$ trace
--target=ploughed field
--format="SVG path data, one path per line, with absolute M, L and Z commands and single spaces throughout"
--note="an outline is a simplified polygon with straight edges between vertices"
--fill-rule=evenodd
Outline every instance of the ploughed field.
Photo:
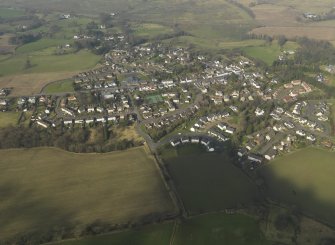
M 125 224 L 140 221 L 144 217 L 153 213 L 157 215 L 175 212 L 174 208 L 162 181 L 153 159 L 149 157 L 144 148 L 140 147 L 125 151 L 105 154 L 81 154 L 71 153 L 52 148 L 41 148 L 21 150 L 2 150 L 0 164 L 0 242 L 27 234 L 43 235 L 62 228 L 69 230 L 82 230 L 87 224 L 91 224 L 97 221 L 109 224 Z

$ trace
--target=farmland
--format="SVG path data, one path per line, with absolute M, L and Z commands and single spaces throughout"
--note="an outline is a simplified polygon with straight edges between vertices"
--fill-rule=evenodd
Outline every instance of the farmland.
M 73 81 L 69 79 L 65 79 L 67 80 L 63 80 L 50 83 L 43 89 L 44 94 L 45 93 L 56 93 L 69 92 L 73 92 L 74 90 L 73 85 Z
M 206 244 L 210 245 L 219 244 L 250 245 L 269 245 L 273 243 L 268 242 L 261 231 L 256 219 L 242 214 L 228 215 L 222 213 L 213 215 L 213 214 L 190 218 L 181 223 L 177 223 L 175 234 L 172 233 L 173 223 L 164 224 L 146 227 L 135 231 L 126 231 L 121 233 L 108 235 L 104 236 L 87 238 L 75 241 L 68 241 L 59 244 L 64 245 L 77 245 L 82 244 L 89 245 L 93 244 L 104 245 L 128 244 L 149 245 L 154 244 L 189 245 Z
M 255 219 L 247 216 L 238 214 L 234 215 L 218 214 L 212 214 L 197 217 L 185 221 L 185 223 L 181 225 L 177 231 L 174 244 L 179 245 L 190 244 L 194 245 L 201 244 L 215 244 L 254 245 L 261 245 L 272 244 L 266 240 L 259 227 Z
M 19 117 L 19 113 L 15 112 L 0 112 L 0 128 L 3 127 L 5 127 L 11 125 L 16 125 L 18 122 Z
M 21 55 L 15 56 L 11 58 L 0 62 L 0 76 L 6 76 L 15 74 L 40 73 L 55 72 L 74 71 L 78 71 L 90 68 L 95 66 L 100 59 L 100 57 L 95 55 L 88 51 L 84 50 L 75 54 L 59 55 L 54 55 L 39 53 L 30 53 L 29 58 L 32 64 L 32 67 L 27 69 L 25 67 L 25 63 L 27 59 L 27 55 Z
M 173 222 L 164 224 L 157 225 L 153 225 L 139 229 L 128 231 L 123 232 L 115 234 L 87 238 L 59 243 L 61 245 L 121 245 L 125 244 L 148 245 L 154 245 L 158 244 L 163 245 L 169 245 L 170 238 L 172 233 L 173 226 Z
M 186 152 L 176 157 L 171 154 L 165 154 L 165 159 L 169 171 L 187 210 L 191 214 L 202 213 L 202 212 L 222 210 L 226 208 L 233 208 L 248 205 L 260 197 L 256 187 L 238 168 L 234 166 L 232 161 L 227 154 L 212 154 L 204 153 L 205 154 Z M 234 190 L 232 191 L 232 185 Z
M 68 232 L 74 229 L 81 230 L 86 225 L 98 221 L 115 224 L 140 221 L 143 216 L 150 214 L 171 213 L 174 209 L 155 166 L 154 161 L 148 156 L 143 148 L 136 148 L 126 151 L 107 154 L 78 154 L 65 152 L 61 150 L 50 148 L 38 148 L 34 149 L 10 150 L 1 151 L 2 159 L 0 163 L 1 174 L 0 187 L 0 195 L 2 199 L 0 206 L 0 238 L 8 239 L 15 235 L 34 234 L 42 235 L 58 227 L 67 227 Z M 48 223 L 45 223 L 45 217 L 48 217 Z
M 302 13 L 309 12 L 320 14 L 327 12 L 333 7 L 333 2 L 328 0 L 318 1 L 304 1 L 300 0 L 292 1 L 284 1 L 278 1 L 274 4 L 266 4 L 256 5 L 252 9 L 256 17 L 256 21 L 262 25 L 261 27 L 255 28 L 252 32 L 256 34 L 264 34 L 272 36 L 283 35 L 287 36 L 289 38 L 301 37 L 305 36 L 314 39 L 319 39 L 331 41 L 335 41 L 335 28 L 334 21 L 306 22 L 298 20 L 302 18 Z M 251 1 L 242 1 L 247 4 Z
M 268 165 L 260 169 L 260 174 L 264 179 L 267 190 L 267 195 L 272 199 L 281 203 L 295 206 L 300 209 L 305 213 L 312 216 L 325 221 L 334 226 L 335 224 L 335 214 L 334 209 L 335 199 L 332 188 L 328 188 L 334 185 L 334 173 L 335 175 L 334 160 L 335 154 L 322 149 L 312 148 L 307 148 L 282 157 L 275 160 Z

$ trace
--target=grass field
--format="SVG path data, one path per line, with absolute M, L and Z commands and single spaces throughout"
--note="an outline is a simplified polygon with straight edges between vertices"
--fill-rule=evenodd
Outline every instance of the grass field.
M 74 92 L 73 82 L 71 79 L 68 79 L 64 80 L 53 82 L 49 84 L 44 88 L 42 92 L 45 93 L 55 93 L 70 92 Z
M 264 178 L 267 189 L 267 195 L 272 199 L 281 203 L 292 205 L 300 209 L 307 214 L 325 221 L 334 226 L 335 226 L 335 196 L 331 186 L 334 186 L 335 165 L 335 153 L 329 152 L 325 150 L 314 148 L 307 148 L 293 153 L 277 159 L 259 170 L 260 175 Z
M 176 157 L 171 154 L 163 154 L 164 160 L 167 164 L 168 169 L 187 210 L 191 214 L 202 213 L 208 211 L 216 211 L 228 208 L 234 208 L 249 204 L 259 197 L 258 191 L 255 185 L 236 167 L 232 164 L 232 160 L 225 153 L 217 154 L 199 153 L 185 152 Z
M 3 19 L 9 19 L 17 17 L 22 16 L 25 14 L 25 11 L 18 9 L 1 7 L 0 10 L 0 17 Z
M 164 101 L 161 95 L 150 95 L 146 97 L 145 96 L 145 101 L 149 104 L 156 104 Z
M 71 227 L 81 228 L 86 224 L 92 223 L 98 220 L 113 224 L 139 221 L 143 216 L 153 213 L 173 212 L 174 208 L 166 191 L 153 160 L 147 154 L 143 148 L 136 148 L 126 151 L 104 154 L 75 154 L 52 148 L 35 148 L 37 149 L 7 150 L 1 150 L 0 171 L 0 237 L 4 240 L 14 235 L 38 231 L 39 236 L 56 228 Z
M 16 112 L 0 112 L 0 128 L 3 127 L 5 127 L 11 125 L 17 125 L 19 117 L 20 114 Z
M 180 223 L 176 227 L 176 231 L 173 235 L 172 229 L 173 223 L 162 224 L 153 226 L 149 226 L 138 230 L 126 231 L 121 233 L 95 237 L 87 238 L 75 241 L 68 241 L 59 244 L 63 245 L 122 245 L 126 244 L 133 245 L 155 245 L 157 244 L 162 245 L 166 244 L 175 245 L 214 245 L 218 244 L 241 245 L 269 245 L 274 243 L 267 242 L 255 218 L 240 214 L 228 215 L 220 213 L 218 214 L 212 214 L 195 217 L 186 220 Z
M 153 38 L 159 35 L 165 34 L 169 34 L 173 32 L 172 28 L 162 25 L 150 23 L 144 23 L 146 24 L 142 24 L 136 25 L 133 27 L 135 35 L 143 37 Z
M 27 61 L 27 55 L 18 55 L 6 60 L 0 62 L 0 76 L 5 76 L 17 74 L 38 73 L 56 72 L 73 71 L 77 71 L 94 67 L 100 59 L 100 57 L 91 53 L 91 52 L 84 50 L 74 54 L 61 55 L 57 55 L 38 53 L 29 53 L 29 57 L 32 67 L 25 70 L 26 59 Z
M 70 40 L 60 39 L 48 39 L 44 38 L 39 40 L 38 41 L 26 44 L 16 49 L 16 53 L 18 54 L 22 54 L 27 53 L 38 51 L 48 48 L 52 47 L 56 47 L 60 45 L 70 44 L 74 41 Z
M 75 75 L 81 71 L 74 71 L 70 72 L 51 72 L 41 73 L 21 74 L 8 76 L 4 77 L 0 77 L 0 87 L 9 87 L 13 88 L 11 95 L 14 96 L 22 96 L 33 95 L 41 92 L 41 89 L 50 83 L 55 81 L 64 80 L 69 78 Z
M 148 226 L 137 230 L 133 230 L 110 235 L 106 235 L 95 237 L 87 238 L 59 243 L 59 244 L 64 245 L 136 245 L 169 245 L 170 238 L 172 233 L 173 226 L 173 222 L 170 223 Z
M 243 245 L 263 245 L 272 244 L 266 240 L 259 227 L 255 219 L 247 216 L 238 214 L 234 215 L 218 214 L 211 214 L 193 218 L 185 221 L 185 223 L 180 226 L 176 234 L 174 245 L 204 245 L 202 244 L 211 245 L 220 244 Z

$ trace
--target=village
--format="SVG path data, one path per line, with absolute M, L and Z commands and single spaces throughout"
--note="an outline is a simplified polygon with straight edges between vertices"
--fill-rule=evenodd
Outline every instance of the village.
M 237 56 L 228 60 L 222 57 L 208 57 L 204 54 L 195 54 L 183 48 L 170 48 L 158 43 L 137 46 L 130 48 L 113 50 L 106 54 L 100 68 L 80 73 L 73 77 L 74 93 L 48 94 L 15 98 L 10 96 L 10 88 L 1 88 L 0 111 L 20 111 L 21 115 L 18 123 L 46 129 L 60 127 L 64 128 L 85 127 L 94 127 L 98 125 L 113 125 L 135 123 L 140 134 L 146 135 L 145 140 L 150 140 L 153 147 L 167 143 L 174 147 L 185 143 L 202 144 L 208 152 L 216 151 L 217 145 L 232 140 L 239 146 L 238 154 L 243 164 L 247 161 L 250 170 L 265 161 L 274 159 L 277 155 L 290 151 L 299 144 L 318 144 L 328 148 L 332 148 L 329 105 L 322 101 L 309 101 L 308 96 L 319 89 L 301 80 L 288 81 L 284 83 L 279 82 L 275 76 L 261 70 L 250 60 L 242 56 Z

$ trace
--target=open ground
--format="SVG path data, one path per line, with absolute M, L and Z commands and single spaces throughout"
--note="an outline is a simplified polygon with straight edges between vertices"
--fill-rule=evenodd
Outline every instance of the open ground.
M 334 186 L 334 178 L 335 170 L 334 165 L 335 153 L 316 148 L 307 148 L 279 158 L 259 169 L 259 173 L 264 179 L 267 190 L 267 195 L 274 200 L 285 205 L 292 205 L 310 216 L 335 226 L 335 198 L 333 190 L 330 186 Z
M 163 153 L 163 158 L 184 204 L 187 211 L 192 214 L 202 213 L 212 211 L 219 211 L 228 208 L 234 208 L 248 205 L 260 198 L 257 188 L 253 182 L 236 167 L 234 166 L 231 158 L 225 153 L 202 154 L 189 151 L 190 146 L 184 146 L 182 151 L 188 151 L 186 154 L 182 154 L 177 157 L 170 153 Z
M 0 182 L 0 236 L 2 241 L 15 235 L 21 235 L 32 232 L 37 232 L 41 235 L 54 229 L 62 227 L 72 227 L 81 228 L 98 220 L 105 223 L 118 224 L 140 221 L 142 217 L 152 213 L 156 214 L 173 213 L 174 207 L 164 186 L 153 159 L 149 157 L 143 147 L 139 147 L 130 150 L 105 154 L 75 154 L 52 148 L 45 148 L 14 150 L 2 150 L 0 164 L 1 175 Z

